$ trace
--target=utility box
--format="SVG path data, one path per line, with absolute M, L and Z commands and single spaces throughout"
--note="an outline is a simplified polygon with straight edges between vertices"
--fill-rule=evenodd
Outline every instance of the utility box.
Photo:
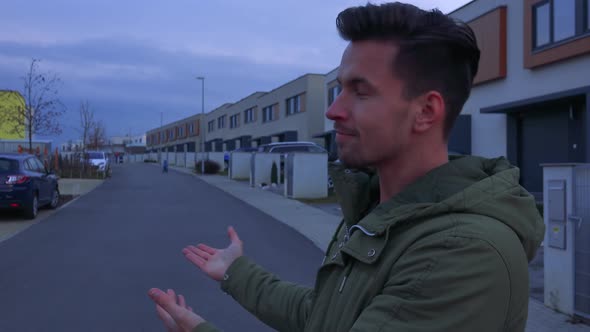
M 544 301 L 545 305 L 562 313 L 590 318 L 590 165 L 574 163 L 562 164 L 543 164 L 544 202 L 544 219 L 546 230 L 544 245 Z
M 566 249 L 566 180 L 548 180 L 548 204 L 547 208 L 548 216 L 548 245 L 551 247 L 564 250 Z

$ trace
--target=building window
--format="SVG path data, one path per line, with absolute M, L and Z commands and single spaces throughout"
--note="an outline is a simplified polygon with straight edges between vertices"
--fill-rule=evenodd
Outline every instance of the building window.
M 254 122 L 254 108 L 251 108 L 244 111 L 244 123 L 249 123 Z
M 215 127 L 215 120 L 212 120 L 208 122 L 208 132 L 210 132 L 214 131 Z
M 217 126 L 219 129 L 224 128 L 225 128 L 225 120 L 226 116 L 224 115 L 219 117 L 218 116 L 217 123 L 218 121 Z
M 551 35 L 550 28 L 550 3 L 544 3 L 546 4 L 539 5 L 534 8 L 535 34 L 535 47 L 539 47 L 550 43 L 551 40 L 550 35 Z
M 341 86 L 339 85 L 337 85 L 329 89 L 328 94 L 328 106 L 330 106 L 335 100 L 341 91 Z
M 184 129 L 183 127 L 179 127 L 178 130 L 178 135 L 179 137 L 183 137 L 184 133 Z
M 230 117 L 230 127 L 231 129 L 239 127 L 239 118 L 240 114 L 236 114 Z
M 554 0 L 553 3 L 553 41 L 555 42 L 563 40 L 572 37 L 576 35 L 576 0 Z
M 262 113 L 262 121 L 263 123 L 273 121 L 274 119 L 274 105 L 273 105 L 263 108 Z
M 299 95 L 290 98 L 286 100 L 286 114 L 289 115 L 295 114 L 301 112 L 300 97 Z
M 533 6 L 533 14 L 534 40 L 533 42 L 534 48 L 539 48 L 563 41 L 581 35 L 588 34 L 590 15 L 590 9 L 588 5 L 589 0 L 548 0 Z M 581 16 L 576 14 L 581 12 Z
M 188 131 L 190 135 L 193 135 L 194 133 L 194 124 L 192 123 L 188 125 Z

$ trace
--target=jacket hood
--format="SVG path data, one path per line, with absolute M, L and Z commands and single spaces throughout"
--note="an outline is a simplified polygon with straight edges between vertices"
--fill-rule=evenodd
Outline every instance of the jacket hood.
M 330 172 L 342 208 L 345 223 L 349 226 L 358 224 L 370 232 L 378 234 L 383 233 L 389 228 L 418 218 L 433 217 L 450 213 L 465 213 L 482 215 L 493 218 L 509 226 L 518 236 L 529 260 L 532 260 L 537 249 L 544 237 L 544 222 L 538 211 L 534 197 L 519 185 L 519 169 L 513 166 L 503 157 L 492 159 L 470 156 L 460 156 L 452 159 L 447 163 L 431 171 L 407 187 L 402 192 L 385 202 L 379 204 L 379 180 L 377 174 L 369 170 L 359 171 L 346 170 L 340 165 L 331 165 Z

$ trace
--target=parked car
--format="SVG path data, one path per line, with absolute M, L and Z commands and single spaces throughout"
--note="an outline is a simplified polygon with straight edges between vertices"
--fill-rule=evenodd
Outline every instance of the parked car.
M 328 153 L 328 151 L 319 145 L 313 142 L 301 141 L 294 141 L 290 142 L 278 142 L 266 144 L 262 145 L 258 147 L 258 152 L 267 153 L 281 153 L 280 169 L 279 171 L 282 178 L 284 175 L 285 168 L 284 163 L 284 158 L 287 153 L 296 152 L 321 153 Z M 331 188 L 332 186 L 332 181 L 330 177 L 328 177 L 328 187 Z
M 230 154 L 234 152 L 253 152 L 257 151 L 258 148 L 254 147 L 243 147 L 230 151 L 225 152 L 224 157 L 224 162 L 226 163 L 226 167 L 228 166 Z
M 312 142 L 298 141 L 292 142 L 279 142 L 266 144 L 262 145 L 258 148 L 258 152 L 277 153 L 281 153 L 285 154 L 291 152 L 299 152 L 322 153 L 328 153 L 324 148 L 317 144 Z
M 99 171 L 108 171 L 110 167 L 110 160 L 107 154 L 107 153 L 100 151 L 88 151 L 87 153 L 86 151 L 85 159 L 92 167 L 96 167 Z
M 39 207 L 46 206 L 53 209 L 57 207 L 59 202 L 59 194 L 58 179 L 56 175 L 46 169 L 44 165 L 38 158 L 33 155 L 25 154 L 8 154 L 4 153 L 0 155 L 0 209 L 20 210 L 24 212 L 24 216 L 28 219 L 33 219 L 37 216 Z

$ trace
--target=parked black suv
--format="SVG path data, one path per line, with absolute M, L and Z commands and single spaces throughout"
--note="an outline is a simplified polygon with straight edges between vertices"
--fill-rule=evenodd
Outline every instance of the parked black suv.
M 4 153 L 0 155 L 0 209 L 5 209 L 20 210 L 24 212 L 24 216 L 28 219 L 34 219 L 37 215 L 39 207 L 46 205 L 53 209 L 57 207 L 59 202 L 59 192 L 57 176 L 47 170 L 43 163 L 35 155 L 25 154 L 8 154 Z

